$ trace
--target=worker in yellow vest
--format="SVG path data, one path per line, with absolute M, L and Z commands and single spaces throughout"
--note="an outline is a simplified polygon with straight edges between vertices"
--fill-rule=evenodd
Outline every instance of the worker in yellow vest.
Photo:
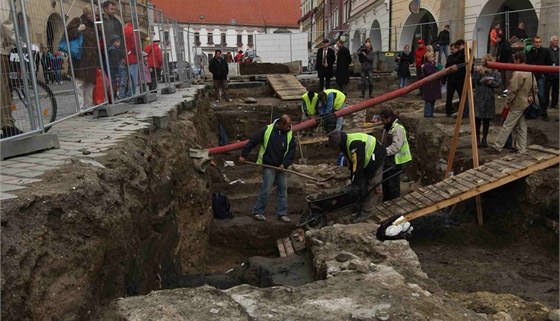
M 381 144 L 377 142 L 375 137 L 364 133 L 354 133 L 348 134 L 342 131 L 335 130 L 328 134 L 328 138 L 329 146 L 339 152 L 343 153 L 348 161 L 352 184 L 359 191 L 362 202 L 362 210 L 353 217 L 360 220 L 360 216 L 369 216 L 372 212 L 375 205 L 375 197 L 372 193 L 368 193 L 374 186 L 381 182 L 382 173 L 386 150 Z
M 327 129 L 327 133 L 331 131 L 333 128 L 329 128 L 330 124 L 329 120 L 334 120 L 334 113 L 345 108 L 346 95 L 340 91 L 335 89 L 328 89 L 323 91 L 318 94 L 319 110 L 319 116 L 326 119 L 327 121 L 325 128 Z M 336 126 L 334 127 L 338 130 L 341 130 L 343 125 L 343 117 L 338 117 L 340 118 L 336 118 Z
M 244 147 L 238 160 L 240 163 L 244 163 L 246 158 L 255 146 L 260 144 L 257 160 L 258 164 L 270 165 L 277 168 L 263 167 L 263 181 L 253 211 L 254 218 L 259 221 L 266 221 L 264 214 L 269 194 L 274 184 L 277 186 L 277 218 L 282 221 L 288 223 L 292 221 L 288 216 L 287 183 L 287 173 L 283 170 L 292 164 L 295 155 L 296 145 L 291 128 L 291 118 L 287 115 L 283 115 L 271 124 L 264 127 L 252 136 L 249 141 Z
M 317 114 L 317 109 L 318 95 L 317 93 L 313 91 L 309 91 L 302 95 L 302 105 L 301 103 L 302 111 L 302 120 L 304 120 Z
M 400 178 L 405 164 L 411 161 L 412 157 L 406 134 L 406 130 L 392 110 L 388 108 L 383 108 L 380 113 L 380 119 L 384 127 L 382 142 L 386 149 L 385 170 L 383 174 L 383 180 L 382 189 L 384 202 L 390 200 L 400 197 Z

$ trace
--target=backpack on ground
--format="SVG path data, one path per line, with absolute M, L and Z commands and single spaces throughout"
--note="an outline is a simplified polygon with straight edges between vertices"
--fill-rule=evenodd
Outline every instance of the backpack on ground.
M 230 204 L 229 200 L 226 195 L 219 192 L 214 192 L 212 195 L 212 203 L 213 217 L 217 219 L 221 219 L 234 218 L 230 210 Z

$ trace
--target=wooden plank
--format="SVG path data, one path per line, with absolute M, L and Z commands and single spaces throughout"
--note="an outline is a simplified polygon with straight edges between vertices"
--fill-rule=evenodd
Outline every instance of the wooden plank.
M 538 161 L 540 161 L 552 158 L 556 156 L 557 155 L 536 151 L 532 151 L 530 152 L 524 154 L 524 155 L 531 158 L 532 159 Z
M 412 193 L 408 194 L 409 195 L 414 198 L 421 202 L 426 206 L 430 206 L 430 205 L 434 204 L 434 202 L 417 191 L 413 191 Z
M 291 242 L 289 238 L 285 238 L 281 240 L 286 250 L 286 256 L 289 256 L 294 255 L 294 251 L 295 252 Z
M 419 200 L 415 198 L 409 194 L 403 196 L 404 199 L 411 203 L 418 208 L 422 208 L 428 206 Z
M 515 169 L 507 167 L 507 168 L 497 163 L 491 162 L 487 163 L 484 165 L 506 175 L 508 175 L 512 172 L 516 171 Z
M 494 177 L 498 179 L 502 178 L 508 175 L 507 173 L 504 173 L 496 170 L 490 167 L 486 166 L 486 164 L 477 168 L 477 171 L 488 175 Z
M 403 215 L 407 213 L 405 210 L 396 204 L 391 200 L 389 201 L 383 202 L 382 205 L 385 206 L 386 210 L 392 213 L 390 214 L 392 215 Z
M 495 177 L 489 176 L 481 172 L 477 172 L 477 170 L 475 169 L 469 169 L 469 170 L 465 172 L 479 179 L 476 180 L 484 179 L 488 182 L 492 182 L 497 180 Z
M 409 221 L 425 215 L 442 209 L 459 202 L 463 201 L 514 181 L 540 170 L 556 165 L 560 162 L 560 157 L 555 157 L 515 173 L 507 176 L 496 181 L 483 185 L 476 189 L 473 189 L 468 192 L 458 195 L 444 201 L 435 204 L 412 213 L 407 214 L 405 218 Z
M 487 183 L 490 181 L 483 179 L 482 179 L 473 175 L 472 174 L 467 172 L 464 172 L 459 175 L 456 177 L 460 177 L 466 181 L 470 182 L 472 184 L 476 185 L 477 187 Z
M 279 239 L 276 241 L 280 256 L 281 257 L 286 257 L 286 251 L 283 243 L 281 239 Z
M 499 164 L 504 167 L 509 167 L 514 169 L 521 170 L 526 168 L 526 166 L 519 165 L 512 161 L 510 162 L 499 159 L 496 159 L 491 162 L 493 162 Z
M 290 237 L 291 243 L 294 249 L 295 253 L 301 253 L 305 251 L 306 247 L 304 232 L 304 230 L 300 228 L 293 231 L 290 235 Z
M 406 213 L 409 213 L 418 209 L 418 207 L 412 203 L 411 203 L 402 197 L 400 197 L 394 200 L 397 205 L 398 205 L 406 211 Z
M 459 185 L 466 187 L 468 191 L 469 190 L 473 188 L 476 188 L 476 184 L 475 184 L 464 179 L 459 176 L 454 176 L 450 177 L 451 180 L 452 181 L 458 185 Z
M 454 187 L 450 185 L 443 182 L 439 182 L 440 183 L 436 183 L 434 186 L 452 196 L 461 193 L 461 189 L 460 191 L 457 187 Z
M 438 195 L 443 199 L 441 200 L 447 199 L 451 197 L 451 195 L 450 195 L 444 191 L 440 190 L 439 188 L 434 185 L 430 185 L 426 188 L 432 191 Z
M 539 145 L 531 145 L 527 147 L 527 149 L 532 150 L 540 151 L 543 152 L 556 155 L 560 155 L 560 151 L 554 149 L 546 148 L 543 147 Z
M 426 188 L 421 187 L 419 188 L 418 189 L 418 193 L 424 197 L 430 200 L 431 202 L 436 203 L 440 200 L 439 197 L 432 192 L 426 189 Z

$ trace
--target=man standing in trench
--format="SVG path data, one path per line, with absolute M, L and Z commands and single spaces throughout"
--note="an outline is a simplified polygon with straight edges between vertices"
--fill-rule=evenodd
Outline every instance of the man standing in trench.
M 342 131 L 334 130 L 328 134 L 328 142 L 330 147 L 339 152 L 343 153 L 348 161 L 351 177 L 352 184 L 356 190 L 359 190 L 360 199 L 362 200 L 362 210 L 352 217 L 354 221 L 360 221 L 362 218 L 367 217 L 372 213 L 377 198 L 367 192 L 381 181 L 383 167 L 386 151 L 381 144 L 377 142 L 375 137 L 364 133 L 354 133 L 348 134 Z
M 412 157 L 406 134 L 406 130 L 397 117 L 391 109 L 386 108 L 381 110 L 380 114 L 380 118 L 384 128 L 382 142 L 386 148 L 385 171 L 383 174 L 384 181 L 382 185 L 383 195 L 383 202 L 400 197 L 400 179 L 402 170 L 404 165 L 412 160 Z
M 263 181 L 252 213 L 255 219 L 259 221 L 266 221 L 264 214 L 267 205 L 268 197 L 274 183 L 277 185 L 277 216 L 279 220 L 288 223 L 292 220 L 287 216 L 288 212 L 287 187 L 287 173 L 283 170 L 292 164 L 295 154 L 295 149 L 296 145 L 291 128 L 291 118 L 287 115 L 283 115 L 278 119 L 274 120 L 272 124 L 266 126 L 253 135 L 243 149 L 238 161 L 242 164 L 254 146 L 260 144 L 260 149 L 258 154 L 257 163 L 275 167 L 276 168 L 263 167 L 262 171 L 263 175 Z

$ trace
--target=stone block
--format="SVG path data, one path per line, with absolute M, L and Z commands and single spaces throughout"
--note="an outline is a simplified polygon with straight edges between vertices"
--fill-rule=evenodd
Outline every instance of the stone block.
M 168 127 L 169 123 L 169 117 L 167 116 L 153 116 L 152 119 L 154 126 L 159 129 L 163 129 Z
M 57 135 L 48 133 L 43 134 L 35 135 L 19 139 L 15 139 L 7 141 L 0 141 L 0 159 L 4 159 L 21 155 L 34 153 L 40 151 L 48 149 L 56 148 L 60 148 L 60 143 L 59 143 Z

